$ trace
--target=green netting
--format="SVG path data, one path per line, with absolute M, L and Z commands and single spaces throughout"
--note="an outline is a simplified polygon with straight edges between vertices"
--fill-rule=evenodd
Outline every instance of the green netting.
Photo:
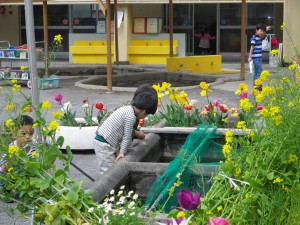
M 157 179 L 151 187 L 145 202 L 145 207 L 148 209 L 157 209 L 165 212 L 169 212 L 171 206 L 178 206 L 177 193 L 184 189 L 188 189 L 194 192 L 201 192 L 203 195 L 209 189 L 211 184 L 209 182 L 211 176 L 211 172 L 217 172 L 219 161 L 223 159 L 222 149 L 222 145 L 216 142 L 215 139 L 221 137 L 215 135 L 216 128 L 206 124 L 202 124 L 192 133 L 188 136 L 184 144 L 179 151 L 175 159 L 170 164 L 162 176 Z M 169 190 L 177 180 L 176 174 L 182 173 L 180 180 L 184 183 L 174 189 L 173 195 L 169 198 Z

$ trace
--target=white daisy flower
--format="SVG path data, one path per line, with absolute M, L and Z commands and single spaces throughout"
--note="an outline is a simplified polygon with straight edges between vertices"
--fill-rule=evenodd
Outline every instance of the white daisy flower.
M 88 212 L 91 213 L 94 211 L 94 208 L 92 207 L 88 209 Z
M 123 190 L 125 187 L 125 185 L 122 185 L 120 188 L 120 190 Z
M 125 214 L 126 210 L 124 209 L 122 210 L 117 214 L 121 215 Z
M 135 200 L 138 198 L 138 194 L 135 194 L 133 197 L 134 201 Z
M 133 213 L 130 213 L 130 217 L 131 216 L 135 215 L 135 212 L 131 212 Z
M 134 192 L 135 191 L 129 191 L 127 197 L 130 197 Z
M 115 192 L 113 188 L 110 192 L 111 195 L 114 195 Z
M 131 202 L 128 204 L 128 208 L 132 208 L 135 204 L 135 202 Z
M 111 196 L 113 197 L 110 197 L 109 201 L 112 202 L 115 200 L 115 197 Z
M 124 191 L 119 191 L 118 194 L 118 196 L 121 196 L 123 192 Z

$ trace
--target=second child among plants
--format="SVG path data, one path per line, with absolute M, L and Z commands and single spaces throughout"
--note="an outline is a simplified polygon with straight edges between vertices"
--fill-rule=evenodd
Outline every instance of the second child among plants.
M 136 95 L 131 104 L 121 107 L 112 113 L 101 125 L 96 132 L 96 136 L 94 140 L 94 147 L 100 171 L 100 174 L 102 174 L 108 170 L 112 166 L 113 162 L 118 160 L 124 157 L 132 141 L 132 137 L 134 130 L 134 126 L 137 120 L 146 118 L 150 114 L 155 114 L 157 107 L 157 96 L 147 92 L 143 92 Z

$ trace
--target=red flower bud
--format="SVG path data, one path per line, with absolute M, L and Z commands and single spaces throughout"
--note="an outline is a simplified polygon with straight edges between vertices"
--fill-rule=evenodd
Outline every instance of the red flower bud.
M 100 110 L 104 110 L 104 104 L 101 102 L 95 104 L 95 108 Z
M 145 119 L 140 119 L 138 124 L 139 126 L 143 126 L 145 122 Z

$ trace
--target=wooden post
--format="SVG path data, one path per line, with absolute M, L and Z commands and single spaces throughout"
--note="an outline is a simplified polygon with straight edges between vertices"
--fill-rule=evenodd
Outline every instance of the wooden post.
M 170 50 L 170 57 L 173 57 L 173 1 L 171 0 L 169 0 L 169 34 Z
M 48 67 L 48 36 L 48 20 L 47 5 L 47 1 L 45 0 L 43 2 L 43 21 L 44 37 L 44 44 L 45 64 L 45 75 L 47 76 L 49 74 Z
M 246 0 L 242 0 L 241 17 L 241 76 L 241 80 L 245 80 L 245 68 L 246 50 Z
M 112 92 L 112 71 L 111 54 L 111 15 L 110 4 L 110 0 L 107 0 L 106 3 L 106 24 L 107 30 L 106 28 L 107 44 L 107 92 Z
M 117 4 L 117 0 L 114 0 L 114 30 L 115 36 L 114 40 L 115 46 L 115 64 L 118 65 L 119 65 L 119 56 L 118 39 L 118 15 Z

